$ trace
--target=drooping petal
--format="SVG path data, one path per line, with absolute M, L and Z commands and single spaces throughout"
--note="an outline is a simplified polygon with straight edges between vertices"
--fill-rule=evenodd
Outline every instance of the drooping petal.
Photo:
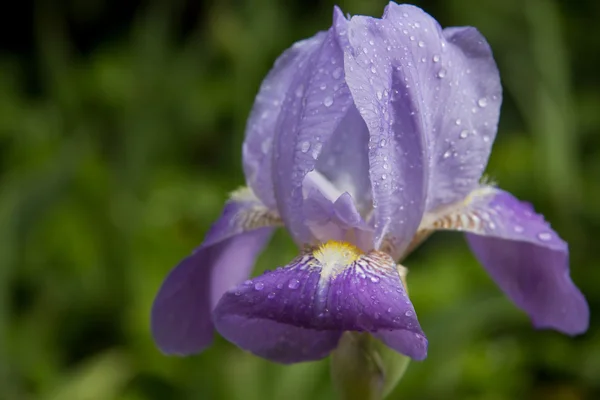
M 280 56 L 276 61 L 272 69 L 263 81 L 257 96 L 247 123 L 245 140 L 243 146 L 243 164 L 247 182 L 264 204 L 270 207 L 275 207 L 275 201 L 272 180 L 272 146 L 276 131 L 276 123 L 282 109 L 282 103 L 298 70 L 307 66 L 307 61 L 322 44 L 325 36 L 325 32 L 320 32 L 311 38 L 297 42 Z
M 310 239 L 310 231 L 305 223 L 303 213 L 303 182 L 306 175 L 314 169 L 324 146 L 327 144 L 352 103 L 348 88 L 343 79 L 343 57 L 339 39 L 346 21 L 342 15 L 335 13 L 333 26 L 327 33 L 319 49 L 315 51 L 303 66 L 297 70 L 283 101 L 281 115 L 276 128 L 278 133 L 274 140 L 274 163 L 273 176 L 277 205 L 286 226 L 297 243 L 307 243 Z
M 427 181 L 427 165 L 425 149 L 425 137 L 428 126 L 424 122 L 420 88 L 428 82 L 420 81 L 408 46 L 413 44 L 402 32 L 396 20 L 387 14 L 381 20 L 357 15 L 350 20 L 348 33 L 350 45 L 345 52 L 345 64 L 346 80 L 352 94 L 355 104 L 366 123 L 370 134 L 369 150 L 370 176 L 373 195 L 374 219 L 376 231 L 375 246 L 379 247 L 384 239 L 391 245 L 393 255 L 397 256 L 405 249 L 418 226 L 425 208 Z M 429 23 L 431 18 L 417 8 L 409 7 L 412 16 L 405 22 L 424 20 Z
M 426 358 L 427 343 L 419 324 L 413 307 L 400 280 L 394 261 L 387 254 L 376 251 L 364 254 L 349 244 L 337 242 L 330 242 L 317 249 L 298 257 L 287 266 L 264 274 L 226 293 L 221 299 L 215 310 L 215 324 L 219 332 L 226 338 L 242 348 L 274 361 L 287 363 L 320 359 L 335 347 L 343 331 L 355 331 L 368 332 L 380 336 L 396 350 L 416 359 Z M 272 328 L 282 333 L 281 337 L 268 333 Z
M 460 230 L 468 233 L 467 238 L 473 252 L 500 287 L 518 306 L 528 313 L 537 327 L 544 328 L 552 328 L 568 334 L 578 334 L 587 330 L 589 319 L 589 308 L 582 294 L 572 281 L 569 274 L 569 258 L 568 245 L 551 228 L 541 215 L 535 213 L 531 205 L 521 202 L 508 193 L 495 188 L 485 187 L 475 191 L 463 202 L 442 208 L 426 217 L 423 222 L 422 228 Z
M 222 215 L 212 227 L 202 245 L 177 265 L 169 274 L 163 283 L 154 301 L 151 314 L 151 329 L 156 344 L 164 353 L 182 355 L 200 352 L 212 342 L 213 328 L 211 312 L 216 303 L 224 292 L 247 278 L 259 253 L 267 242 L 273 229 L 268 227 L 277 224 L 276 215 L 246 194 L 237 194 L 226 204 Z

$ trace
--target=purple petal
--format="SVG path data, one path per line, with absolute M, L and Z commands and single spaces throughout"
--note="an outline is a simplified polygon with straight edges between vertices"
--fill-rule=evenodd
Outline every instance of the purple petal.
M 257 211 L 255 204 L 229 201 L 220 219 L 213 225 L 203 244 L 174 268 L 163 283 L 154 301 L 151 314 L 151 328 L 155 342 L 164 353 L 182 355 L 200 352 L 211 343 L 214 329 L 211 319 L 211 312 L 216 303 L 224 292 L 243 281 L 249 275 L 257 256 L 268 240 L 273 230 L 265 227 L 264 221 L 243 217 L 244 214 L 254 215 Z M 255 226 L 247 225 L 254 220 Z
M 386 14 L 382 20 L 360 16 L 353 17 L 349 23 L 348 37 L 351 45 L 345 52 L 345 64 L 346 80 L 356 105 L 367 125 L 370 133 L 369 153 L 371 185 L 373 189 L 374 220 L 376 231 L 376 248 L 380 245 L 385 236 L 394 249 L 395 256 L 403 252 L 418 226 L 425 208 L 427 179 L 427 168 L 425 154 L 425 136 L 428 126 L 424 125 L 420 90 L 427 81 L 417 79 L 417 64 L 413 63 L 408 46 L 414 44 L 403 33 L 395 19 Z M 413 16 L 403 23 L 421 20 L 430 24 L 431 18 L 415 7 L 407 7 Z
M 307 190 L 305 185 L 306 196 L 303 210 L 306 223 L 317 242 L 322 243 L 332 240 L 343 241 L 348 241 L 360 248 L 367 251 L 372 249 L 373 237 L 373 229 L 365 222 L 355 206 L 352 196 L 346 192 L 340 195 L 335 201 L 331 201 L 316 187 L 309 187 Z
M 430 155 L 427 210 L 431 210 L 443 205 L 452 203 L 465 197 L 469 192 L 477 187 L 487 162 L 496 133 L 502 96 L 499 74 L 490 48 L 485 39 L 476 29 L 471 27 L 449 28 L 442 31 L 437 22 L 430 16 L 416 7 L 391 3 L 386 9 L 384 17 L 397 31 L 397 46 L 391 50 L 400 53 L 404 62 L 401 66 L 404 76 L 408 78 L 405 83 L 412 88 L 410 97 L 416 102 L 421 121 L 419 128 L 427 139 L 427 148 Z
M 216 307 L 214 320 L 218 331 L 226 338 L 242 348 L 260 356 L 279 362 L 293 362 L 313 360 L 323 357 L 335 347 L 342 331 L 361 331 L 378 335 L 396 350 L 416 359 L 426 358 L 427 344 L 413 308 L 401 282 L 393 260 L 386 253 L 374 252 L 362 254 L 347 244 L 336 242 L 330 242 L 316 250 L 298 257 L 287 266 L 264 274 L 226 293 Z M 269 331 L 274 328 L 283 333 L 283 337 L 273 336 Z
M 247 182 L 263 203 L 270 207 L 275 206 L 275 201 L 272 182 L 272 145 L 276 130 L 276 123 L 282 110 L 281 106 L 300 65 L 306 65 L 307 60 L 319 49 L 326 35 L 322 32 L 309 39 L 297 42 L 280 56 L 276 61 L 272 69 L 264 80 L 257 96 L 247 123 L 246 136 L 243 147 L 243 164 Z
M 541 215 L 536 214 L 530 204 L 521 202 L 507 192 L 492 188 L 482 188 L 472 193 L 461 207 L 454 207 L 439 216 L 434 226 L 439 229 L 459 229 L 469 232 L 467 238 L 473 252 L 503 291 L 514 301 L 516 305 L 528 313 L 537 327 L 544 328 L 552 328 L 571 335 L 586 332 L 589 321 L 589 310 L 585 298 L 569 277 L 568 245 L 551 228 Z
M 355 106 L 351 106 L 327 144 L 323 145 L 323 150 L 317 161 L 316 170 L 322 174 L 336 187 L 341 191 L 350 193 L 354 200 L 358 209 L 366 214 L 372 207 L 372 193 L 369 174 L 369 163 L 368 152 L 369 132 L 365 123 Z
M 352 104 L 352 100 L 343 78 L 343 55 L 339 42 L 340 33 L 337 31 L 344 26 L 345 20 L 336 13 L 334 25 L 328 32 L 322 44 L 303 65 L 298 65 L 294 78 L 283 101 L 281 115 L 276 128 L 278 133 L 274 142 L 274 167 L 273 175 L 277 205 L 283 219 L 293 238 L 299 243 L 307 243 L 310 239 L 310 231 L 306 225 L 303 214 L 303 193 L 302 186 L 305 176 L 314 169 L 323 148 L 329 141 L 340 122 Z

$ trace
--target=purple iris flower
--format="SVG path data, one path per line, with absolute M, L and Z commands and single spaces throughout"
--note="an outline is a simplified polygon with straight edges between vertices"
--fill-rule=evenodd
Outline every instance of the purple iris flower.
M 418 360 L 426 357 L 428 344 L 404 285 L 404 267 L 396 264 L 434 230 L 464 231 L 473 253 L 509 298 L 529 315 L 537 328 L 552 328 L 572 336 L 586 331 L 590 314 L 585 299 L 569 277 L 568 246 L 533 208 L 494 186 L 481 182 L 497 129 L 502 94 L 499 76 L 489 45 L 474 27 L 441 28 L 435 20 L 417 7 L 389 3 L 381 19 L 359 16 L 347 19 L 336 6 L 331 29 L 295 44 L 281 55 L 262 84 L 249 119 L 243 149 L 244 170 L 249 187 L 234 193 L 200 247 L 173 269 L 159 291 L 152 309 L 152 331 L 157 345 L 164 353 L 184 355 L 201 351 L 211 343 L 214 329 L 243 349 L 276 362 L 288 363 L 319 359 L 332 352 L 344 331 L 368 332 L 398 352 Z M 301 250 L 289 264 L 246 281 L 261 249 L 276 226 L 285 226 Z

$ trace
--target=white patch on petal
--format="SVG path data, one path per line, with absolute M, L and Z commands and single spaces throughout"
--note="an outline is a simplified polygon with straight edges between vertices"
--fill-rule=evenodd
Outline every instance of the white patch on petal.
M 264 227 L 272 227 L 283 226 L 282 220 L 279 214 L 276 210 L 272 210 L 264 206 L 249 187 L 243 187 L 231 193 L 230 200 L 234 202 L 245 203 L 251 203 L 252 205 L 246 208 L 244 208 L 233 217 L 234 223 L 236 224 L 245 231 L 253 230 Z

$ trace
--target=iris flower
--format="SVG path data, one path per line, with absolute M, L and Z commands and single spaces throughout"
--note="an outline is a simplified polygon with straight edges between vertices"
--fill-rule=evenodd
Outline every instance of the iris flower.
M 293 45 L 279 57 L 260 88 L 248 122 L 243 147 L 243 164 L 248 187 L 234 192 L 200 246 L 171 271 L 157 294 L 152 311 L 152 332 L 157 345 L 164 353 L 182 355 L 200 352 L 211 343 L 214 329 L 238 347 L 275 362 L 290 363 L 320 359 L 334 350 L 345 331 L 367 332 L 400 353 L 420 361 L 427 356 L 427 341 L 404 285 L 405 269 L 397 263 L 436 229 L 464 232 L 472 252 L 508 297 L 528 314 L 536 327 L 554 329 L 573 336 L 587 330 L 589 313 L 585 299 L 569 277 L 568 246 L 532 206 L 481 180 L 496 134 L 502 95 L 498 70 L 486 39 L 473 27 L 440 28 L 437 22 L 418 7 L 389 3 L 381 19 L 362 16 L 345 17 L 339 8 L 334 9 L 333 24 L 328 30 Z M 285 227 L 299 247 L 299 255 L 285 266 L 248 280 L 255 260 L 276 227 Z

